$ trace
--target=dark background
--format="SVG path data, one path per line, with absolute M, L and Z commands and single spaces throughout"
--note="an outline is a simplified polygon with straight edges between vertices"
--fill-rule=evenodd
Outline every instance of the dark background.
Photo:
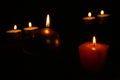
M 97 0 L 69 1 L 63 1 L 65 0 L 56 1 L 52 0 L 52 1 L 48 0 L 40 1 L 36 0 L 32 1 L 11 1 L 5 0 L 1 2 L 0 3 L 0 23 L 1 47 L 1 66 L 2 74 L 6 76 L 13 77 L 11 78 L 17 77 L 18 79 L 23 77 L 35 79 L 40 78 L 45 78 L 65 79 L 63 78 L 70 79 L 80 79 L 84 80 L 87 79 L 91 79 L 100 80 L 98 79 L 106 80 L 110 80 L 110 79 L 114 80 L 119 78 L 119 55 L 118 51 L 116 54 L 116 47 L 114 47 L 113 40 L 113 6 L 112 1 L 108 0 Z M 60 47 L 57 52 L 51 51 L 42 50 L 38 51 L 42 56 L 27 55 L 23 52 L 22 48 L 23 48 L 24 41 L 9 41 L 9 38 L 7 38 L 5 31 L 9 29 L 12 29 L 14 24 L 18 24 L 18 28 L 22 29 L 26 26 L 30 20 L 34 26 L 38 26 L 39 28 L 40 29 L 45 27 L 46 16 L 49 12 L 50 15 L 51 24 L 50 28 L 51 28 L 57 32 L 60 36 Z M 87 41 L 91 41 L 93 35 L 97 35 L 97 41 L 102 43 L 109 44 L 110 46 L 109 51 L 104 69 L 98 73 L 92 73 L 88 72 L 81 68 L 79 60 L 78 47 L 78 46 Z M 88 11 L 91 11 L 94 16 L 98 16 L 97 15 L 102 8 L 105 12 L 110 14 L 110 17 L 102 24 L 98 24 L 98 20 L 96 20 L 91 24 L 85 24 L 82 20 L 83 17 L 87 15 Z M 57 54 L 59 55 L 51 56 L 50 58 L 50 55 Z M 48 57 L 48 53 L 50 53 L 49 55 Z

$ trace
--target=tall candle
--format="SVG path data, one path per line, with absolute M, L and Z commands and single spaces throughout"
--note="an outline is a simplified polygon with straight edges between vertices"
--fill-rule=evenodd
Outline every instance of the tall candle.
M 104 10 L 102 10 L 99 12 L 101 13 L 96 16 L 99 18 L 99 23 L 103 23 L 104 22 L 106 18 L 110 16 L 110 14 L 104 13 Z
M 31 38 L 35 36 L 36 30 L 39 28 L 36 26 L 32 26 L 32 23 L 30 22 L 29 21 L 28 25 L 29 26 L 24 28 L 25 38 Z
M 96 19 L 96 17 L 92 16 L 92 13 L 90 12 L 88 12 L 88 16 L 87 17 L 83 17 L 83 21 L 84 19 L 85 23 L 87 23 L 87 24 L 92 22 L 92 21 Z
M 94 71 L 92 72 L 96 71 L 94 72 L 99 71 L 104 67 L 104 65 L 108 51 L 109 45 L 101 43 L 96 43 L 96 39 L 94 35 L 93 38 L 93 42 L 89 42 L 89 41 L 79 46 L 79 51 L 80 61 L 83 68 L 89 71 Z
M 7 30 L 6 33 L 10 35 L 7 35 L 15 39 L 21 39 L 22 37 L 22 33 L 21 35 L 22 30 L 21 29 L 17 29 L 17 25 L 14 25 L 14 29 L 10 30 Z

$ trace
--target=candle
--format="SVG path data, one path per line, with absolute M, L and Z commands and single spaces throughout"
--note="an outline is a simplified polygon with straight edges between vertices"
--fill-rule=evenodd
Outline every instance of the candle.
M 109 14 L 105 14 L 103 9 L 102 11 L 101 9 L 100 14 L 96 15 L 100 18 L 104 18 L 110 16 Z
M 96 39 L 94 35 L 93 38 L 93 42 L 87 42 L 79 46 L 79 51 L 80 61 L 83 68 L 89 71 L 94 71 L 92 72 L 97 71 L 98 71 L 102 69 L 106 59 L 106 56 L 108 52 L 109 45 L 101 43 L 96 43 Z
M 57 47 L 59 46 L 59 36 L 57 32 L 50 28 L 50 16 L 51 15 L 47 14 L 46 21 L 46 27 L 39 30 L 38 29 L 37 37 L 41 37 L 40 38 L 43 42 L 44 43 L 48 45 L 53 45 Z
M 88 16 L 87 17 L 83 17 L 83 20 L 94 20 L 95 19 L 94 15 L 93 17 L 91 12 L 88 12 Z
M 59 36 L 57 32 L 50 28 L 50 18 L 49 14 L 47 14 L 46 23 L 46 27 L 41 29 L 38 29 L 36 33 L 34 38 L 27 40 L 25 40 L 24 49 L 23 50 L 26 54 L 33 55 L 41 55 L 41 56 L 45 55 L 46 58 L 46 55 L 56 55 L 56 53 L 59 53 L 60 40 Z M 45 54 L 39 54 L 42 52 L 43 53 L 44 51 Z
M 103 9 L 102 11 L 101 9 L 100 14 L 97 15 L 97 16 L 99 19 L 100 20 L 99 23 L 103 23 L 104 22 L 106 18 L 110 16 L 110 14 L 105 14 Z
M 10 30 L 8 30 L 5 32 L 11 35 L 13 36 L 9 36 L 15 39 L 20 39 L 21 38 L 21 34 L 22 30 L 18 29 L 17 30 L 17 25 L 14 25 L 14 29 Z
M 27 38 L 31 38 L 32 36 L 32 39 L 35 35 L 36 31 L 38 28 L 37 26 L 32 26 L 32 23 L 30 22 L 29 21 L 28 25 L 29 26 L 24 28 L 25 36 Z

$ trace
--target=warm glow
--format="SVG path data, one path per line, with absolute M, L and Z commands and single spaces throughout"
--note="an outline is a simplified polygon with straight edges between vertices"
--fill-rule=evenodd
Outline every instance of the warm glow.
M 46 23 L 46 27 L 50 27 L 50 18 L 49 14 L 47 14 Z
M 17 28 L 17 25 L 14 25 L 14 30 L 18 29 Z
M 102 9 L 100 13 L 102 16 L 104 13 L 104 11 Z
M 93 37 L 93 44 L 95 47 L 96 43 L 96 39 L 94 35 Z
M 30 27 L 32 27 L 32 23 L 30 21 L 28 25 Z
M 92 13 L 90 11 L 88 14 L 88 17 L 91 17 L 92 15 Z
M 56 39 L 55 41 L 55 45 L 59 45 L 59 39 Z
M 47 29 L 45 29 L 45 34 L 49 34 L 51 32 Z

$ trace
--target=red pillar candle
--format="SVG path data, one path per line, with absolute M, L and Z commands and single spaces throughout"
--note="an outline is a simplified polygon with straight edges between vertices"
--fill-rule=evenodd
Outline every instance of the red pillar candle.
M 102 69 L 105 62 L 106 56 L 108 52 L 109 45 L 101 43 L 96 43 L 96 39 L 94 35 L 93 40 L 93 42 L 87 42 L 79 46 L 79 49 L 80 61 L 83 68 L 90 71 L 98 71 Z

